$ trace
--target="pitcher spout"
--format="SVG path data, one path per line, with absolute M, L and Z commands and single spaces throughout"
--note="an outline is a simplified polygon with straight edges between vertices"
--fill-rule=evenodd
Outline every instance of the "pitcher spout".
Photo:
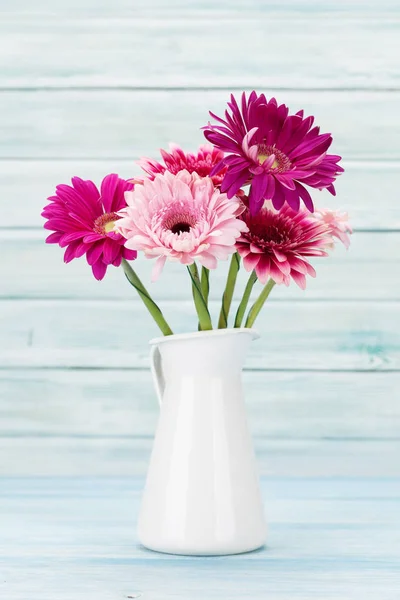
M 251 341 L 256 339 L 260 336 L 255 330 L 246 328 L 239 328 L 235 329 L 221 329 L 209 331 L 203 331 L 185 334 L 180 334 L 157 338 L 150 341 L 151 346 L 158 346 L 164 370 L 170 372 L 178 364 L 181 371 L 198 373 L 203 371 L 207 374 L 216 373 L 220 374 L 224 369 L 228 368 L 232 371 L 243 367 Z

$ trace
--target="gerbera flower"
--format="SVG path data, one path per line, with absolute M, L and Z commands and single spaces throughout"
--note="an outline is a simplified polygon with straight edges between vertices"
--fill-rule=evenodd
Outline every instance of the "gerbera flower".
M 135 187 L 133 191 L 126 192 L 125 196 L 128 206 L 117 214 L 122 217 L 116 224 L 117 229 L 127 240 L 124 245 L 131 250 L 143 251 L 147 258 L 157 258 L 153 272 L 153 281 L 157 279 L 167 259 L 190 265 L 196 260 L 209 269 L 217 268 L 217 259 L 225 259 L 235 251 L 235 243 L 241 232 L 247 230 L 245 223 L 237 217 L 244 208 L 238 198 L 230 200 L 216 188 L 210 178 L 201 178 L 195 173 L 180 171 L 176 176 L 169 172 L 156 175 L 154 181 L 146 179 L 143 185 Z
M 169 143 L 170 152 L 160 149 L 165 165 L 149 158 L 141 158 L 137 163 L 147 174 L 148 178 L 153 180 L 156 175 L 168 171 L 176 175 L 180 170 L 185 170 L 191 173 L 196 173 L 202 177 L 210 176 L 211 171 L 224 158 L 224 153 L 210 144 L 201 145 L 198 150 L 197 154 L 189 153 L 185 153 L 177 144 Z M 220 185 L 226 172 L 226 167 L 222 167 L 220 171 L 212 177 L 213 182 L 216 186 Z M 143 183 L 143 180 L 137 179 L 136 181 Z
M 285 206 L 278 212 L 271 208 L 263 207 L 257 215 L 252 215 L 248 209 L 241 217 L 248 226 L 248 231 L 243 232 L 237 243 L 237 250 L 243 258 L 243 265 L 247 271 L 255 271 L 259 280 L 265 284 L 270 277 L 277 284 L 284 284 L 288 286 L 292 278 L 304 290 L 306 286 L 306 274 L 315 277 L 315 269 L 307 262 L 307 257 L 314 256 L 327 256 L 326 249 L 331 247 L 333 242 L 332 233 L 329 226 L 306 210 L 294 211 L 289 207 Z
M 120 266 L 123 257 L 128 260 L 136 259 L 137 253 L 133 250 L 124 247 L 124 238 L 114 230 L 115 221 L 119 219 L 117 212 L 125 206 L 124 191 L 133 189 L 133 184 L 121 179 L 115 173 L 105 176 L 101 184 L 100 192 L 92 181 L 81 179 L 77 177 L 72 178 L 72 185 L 57 185 L 56 194 L 47 199 L 51 202 L 43 209 L 42 216 L 47 219 L 44 228 L 55 232 L 46 238 L 46 243 L 57 243 L 62 248 L 66 247 L 64 258 L 66 263 L 85 254 L 88 263 L 92 268 L 93 274 L 97 280 L 103 279 L 108 265 Z
M 321 219 L 328 227 L 332 236 L 337 238 L 342 242 L 346 249 L 348 249 L 350 245 L 350 239 L 349 234 L 353 233 L 352 227 L 350 225 L 348 219 L 348 215 L 346 212 L 334 211 L 327 209 L 320 209 L 315 212 L 315 216 Z
M 298 211 L 301 199 L 309 211 L 313 211 L 313 203 L 310 195 L 304 185 L 319 189 L 325 188 L 335 195 L 334 180 L 344 169 L 337 164 L 341 157 L 326 154 L 332 142 L 331 134 L 319 134 L 319 127 L 312 127 L 315 117 L 304 118 L 302 110 L 291 116 L 285 104 L 279 105 L 274 97 L 268 101 L 264 94 L 258 96 L 254 90 L 247 99 L 243 92 L 240 109 L 233 95 L 229 104 L 230 112 L 225 110 L 225 120 L 210 112 L 211 116 L 218 121 L 217 125 L 208 124 L 204 129 L 205 138 L 227 154 L 214 168 L 210 175 L 218 174 L 222 168 L 229 167 L 221 186 L 221 191 L 226 192 L 229 198 L 235 195 L 244 184 L 252 183 L 249 198 L 251 214 L 257 214 L 266 199 L 272 200 L 273 205 L 278 211 L 287 203 L 293 210 Z

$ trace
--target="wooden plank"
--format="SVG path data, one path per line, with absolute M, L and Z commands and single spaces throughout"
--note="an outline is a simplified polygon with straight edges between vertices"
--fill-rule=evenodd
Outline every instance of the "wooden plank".
M 266 501 L 279 500 L 318 502 L 322 500 L 333 501 L 353 501 L 358 498 L 366 502 L 377 500 L 392 501 L 399 499 L 400 493 L 400 482 L 398 477 L 379 478 L 379 482 L 372 477 L 362 477 L 350 478 L 346 477 L 324 478 L 309 476 L 293 477 L 282 475 L 261 476 L 260 483 Z M 101 496 L 111 501 L 114 494 L 125 496 L 129 494 L 135 496 L 143 490 L 144 479 L 141 475 L 129 477 L 113 476 L 101 478 L 95 476 L 83 477 L 71 477 L 57 476 L 49 478 L 40 476 L 32 477 L 21 476 L 11 477 L 1 475 L 0 495 L 2 502 L 15 498 L 30 498 L 37 508 L 42 499 L 47 497 L 65 501 L 81 498 L 88 500 Z M 276 505 L 276 523 L 293 523 L 293 517 L 300 518 L 300 514 L 283 514 Z M 337 518 L 331 510 L 324 515 L 328 522 Z M 166 554 L 159 559 L 172 560 L 177 557 Z M 257 553 L 251 553 L 246 556 L 252 560 L 257 559 Z M 362 514 L 351 513 L 356 517 L 360 517 L 359 523 L 362 523 Z M 385 515 L 381 513 L 382 523 L 385 522 Z M 314 512 L 315 521 L 319 521 L 319 517 Z M 74 500 L 69 507 L 75 509 Z M 345 524 L 347 518 L 340 521 Z
M 228 95 L 227 91 L 145 91 L 65 91 L 9 92 L 0 94 L 0 158 L 82 158 L 125 159 L 154 154 L 159 147 L 174 141 L 189 149 L 204 141 L 200 128 L 207 123 L 209 108 L 219 113 L 224 109 Z M 335 138 L 333 152 L 343 155 L 347 159 L 400 160 L 400 122 L 397 118 L 400 92 L 330 91 L 287 91 L 277 94 L 279 101 L 285 101 L 294 112 L 303 107 L 306 113 L 314 114 L 322 131 L 333 131 Z M 275 91 L 269 89 L 269 96 Z
M 136 475 L 143 476 L 146 472 L 151 450 L 152 438 L 41 438 L 25 436 L 21 438 L 0 438 L 0 474 L 11 477 L 70 476 L 86 477 L 91 476 L 130 477 Z M 398 458 L 400 451 L 400 442 L 396 440 L 285 440 L 255 438 L 255 445 L 259 470 L 262 475 L 299 477 L 299 486 L 303 477 L 400 477 L 400 466 Z
M 179 562 L 171 569 L 164 563 L 158 564 L 153 557 L 150 561 L 130 560 L 127 556 L 124 560 L 107 559 L 97 566 L 87 558 L 70 563 L 61 559 L 45 559 L 51 570 L 44 566 L 38 561 L 17 561 L 21 566 L 14 565 L 7 570 L 11 584 L 4 585 L 6 592 L 11 590 L 13 600 L 25 600 L 29 596 L 30 600 L 51 600 L 56 597 L 60 600 L 86 600 L 89 589 L 95 595 L 97 600 L 111 600 L 115 598 L 140 598 L 144 596 L 151 600 L 202 600 L 205 592 L 210 600 L 221 600 L 221 594 L 230 594 L 226 598 L 237 600 L 244 586 L 249 598 L 256 600 L 264 600 L 266 596 L 283 600 L 310 600 L 310 590 L 327 600 L 349 599 L 354 600 L 373 600 L 383 593 L 386 600 L 397 600 L 398 578 L 396 569 L 390 561 L 360 563 L 356 560 L 349 566 L 344 559 L 336 567 L 314 558 L 298 562 L 293 559 L 274 561 L 265 560 L 256 568 L 249 568 L 246 558 L 243 563 L 222 565 L 220 560 L 194 559 L 190 562 Z M 328 545 L 333 534 L 325 536 L 325 529 L 317 530 Z M 63 576 L 70 567 L 73 572 L 65 582 Z M 339 541 L 345 545 L 348 538 L 344 534 Z M 60 581 L 64 581 L 64 589 L 59 591 Z M 132 570 L 138 574 L 132 583 Z M 362 534 L 368 539 L 367 526 Z M 280 537 L 278 532 L 276 536 L 277 544 Z M 312 559 L 314 569 L 309 565 Z M 146 590 L 142 595 L 140 589 Z
M 70 438 L 71 445 L 79 438 L 130 438 L 134 436 L 153 436 L 159 411 L 149 371 L 108 371 L 0 370 L 0 437 L 15 438 L 16 446 L 24 442 L 23 437 Z M 244 382 L 250 426 L 254 436 L 273 440 L 331 439 L 342 440 L 400 440 L 400 406 L 398 399 L 400 384 L 400 373 L 370 372 L 360 377 L 360 373 L 302 373 L 244 372 Z
M 214 18 L 210 9 L 194 19 L 175 13 L 174 19 L 155 17 L 138 19 L 136 15 L 126 18 L 95 15 L 78 20 L 73 13 L 62 19 L 51 15 L 36 21 L 31 17 L 12 16 L 3 18 L 0 27 L 1 44 L 5 49 L 16 48 L 10 64 L 8 52 L 0 53 L 1 88 L 84 87 L 130 87 L 237 88 L 250 87 L 267 88 L 368 89 L 382 88 L 399 89 L 399 72 L 397 58 L 400 51 L 400 18 L 387 17 L 365 18 L 362 13 L 318 18 L 279 11 L 278 16 L 265 11 L 257 16 L 250 10 L 239 15 L 229 10 Z M 220 48 L 229 48 L 229 52 L 222 52 Z M 212 69 L 207 57 L 212 57 Z M 280 52 L 270 52 L 278 47 Z
M 93 161 L 65 160 L 24 161 L 0 160 L 0 209 L 3 216 L 1 227 L 42 227 L 43 221 L 40 215 L 47 197 L 53 193 L 57 183 L 69 183 L 72 176 L 76 175 L 99 182 L 106 173 L 115 172 L 126 178 L 143 173 L 131 160 L 110 160 Z M 400 162 L 362 162 L 346 161 L 346 173 L 337 180 L 337 197 L 333 198 L 326 192 L 314 191 L 312 194 L 317 205 L 345 208 L 349 212 L 353 225 L 359 229 L 400 229 L 400 204 L 394 201 L 398 194 L 398 174 Z M 378 187 L 380 193 L 378 202 L 376 191 Z M 152 154 L 157 158 L 156 152 Z
M 196 1 L 188 3 L 184 0 L 170 0 L 167 6 L 163 0 L 154 0 L 150 2 L 146 0 L 116 0 L 112 6 L 105 0 L 101 1 L 95 0 L 71 0 L 67 5 L 61 0 L 53 0 L 50 6 L 46 0 L 37 0 L 34 12 L 29 0 L 16 0 L 12 3 L 6 3 L 2 8 L 4 15 L 9 15 L 15 17 L 29 17 L 32 21 L 51 16 L 80 20 L 82 17 L 121 18 L 135 17 L 139 19 L 146 17 L 160 18 L 174 20 L 180 17 L 189 17 L 196 18 L 203 15 L 211 17 L 231 15 L 240 18 L 248 14 L 249 16 L 290 14 L 307 15 L 311 18 L 315 15 L 324 15 L 328 16 L 352 14 L 357 17 L 374 17 L 384 14 L 398 15 L 399 7 L 397 0 L 383 0 L 378 4 L 373 0 L 325 0 L 324 4 L 316 0 L 270 0 L 266 3 L 255 0 L 220 0 L 216 2 L 209 0 Z
M 218 600 L 225 597 L 234 600 L 239 599 L 243 588 L 252 600 L 263 600 L 267 597 L 282 600 L 310 600 L 310 592 L 327 600 L 375 600 L 383 592 L 385 600 L 398 600 L 398 583 L 397 564 L 390 561 L 348 561 L 343 559 L 336 565 L 313 556 L 298 562 L 292 557 L 286 560 L 281 558 L 275 559 L 268 554 L 261 563 L 248 566 L 247 558 L 239 557 L 242 562 L 225 564 L 226 559 L 197 559 L 176 561 L 171 569 L 169 563 L 159 562 L 155 557 L 146 555 L 145 559 L 132 560 L 128 555 L 119 560 L 112 557 L 97 562 L 86 557 L 75 559 L 72 563 L 59 558 L 45 557 L 46 568 L 40 559 L 21 560 L 6 569 L 9 576 L 4 586 L 6 594 L 12 592 L 11 600 L 52 600 L 55 596 L 59 600 L 87 600 L 89 589 L 98 600 L 112 600 L 116 598 L 147 598 L 151 600 L 203 600 L 205 593 L 210 600 Z M 276 534 L 276 543 L 291 544 L 290 527 L 286 535 Z M 347 541 L 357 544 L 359 540 L 345 533 L 340 536 L 338 542 L 345 547 Z M 316 533 L 329 545 L 334 534 L 325 535 L 325 529 L 321 528 Z M 367 539 L 371 539 L 365 526 L 362 535 Z M 386 538 L 380 539 L 379 547 L 385 547 Z M 103 541 L 110 546 L 110 540 Z M 124 541 L 128 547 L 130 542 Z M 64 587 L 60 589 L 60 581 Z
M 44 232 L 34 231 L 2 230 L 0 234 L 0 254 L 13 256 L 13 260 L 0 262 L 0 298 L 28 298 L 133 299 L 136 293 L 124 278 L 122 270 L 110 267 L 106 277 L 100 284 L 94 278 L 84 258 L 67 265 L 63 264 L 63 251 L 57 247 L 48 247 L 44 242 Z M 309 278 L 307 290 L 303 291 L 295 284 L 275 288 L 272 300 L 291 299 L 298 301 L 346 299 L 355 300 L 400 300 L 400 287 L 394 284 L 393 277 L 400 261 L 400 233 L 357 233 L 353 237 L 351 249 L 347 252 L 341 243 L 328 258 L 311 260 L 317 271 L 317 278 Z M 159 282 L 155 284 L 150 283 L 154 261 L 139 257 L 134 266 L 139 275 L 159 301 L 166 299 L 172 300 L 191 299 L 191 292 L 186 269 L 177 263 L 168 264 Z M 211 275 L 211 298 L 220 302 L 225 284 L 229 261 L 224 261 Z M 239 275 L 235 295 L 236 300 L 241 297 L 249 275 L 243 268 Z M 39 266 L 33 271 L 32 264 Z M 260 293 L 257 286 L 255 294 Z
M 70 367 L 117 368 L 148 367 L 148 339 L 160 334 L 138 299 L 127 301 L 2 301 L 0 305 L 0 363 L 1 367 Z M 247 367 L 256 369 L 359 370 L 398 370 L 400 347 L 400 304 L 396 302 L 337 302 L 331 301 L 310 303 L 282 301 L 268 304 L 256 323 L 263 336 L 251 346 Z M 163 301 L 162 307 L 175 332 L 194 331 L 197 322 L 191 302 Z M 213 318 L 219 311 L 219 303 L 211 302 L 210 308 Z
M 42 227 L 43 221 L 40 215 L 47 197 L 53 194 L 56 185 L 60 183 L 69 183 L 72 176 L 77 175 L 100 183 L 105 174 L 116 171 L 123 177 L 128 178 L 141 173 L 140 169 L 134 164 L 133 159 L 123 160 L 106 160 L 88 161 L 72 160 L 26 161 L 0 160 L 0 210 L 2 217 L 0 228 L 9 227 Z M 330 206 L 334 208 L 345 208 L 349 213 L 353 226 L 359 229 L 400 229 L 400 207 L 398 185 L 399 162 L 357 162 L 345 160 L 346 171 L 337 181 L 337 197 L 333 198 L 329 193 L 316 191 L 312 194 L 317 206 Z M 152 155 L 157 158 L 158 143 L 152 150 Z M 194 144 L 190 143 L 190 148 L 194 149 Z
M 361 478 L 357 481 L 330 478 L 320 479 L 304 477 L 301 481 L 304 486 L 299 486 L 295 479 L 282 477 L 264 477 L 261 481 L 261 487 L 266 507 L 269 513 L 272 525 L 284 529 L 289 526 L 300 529 L 313 526 L 329 528 L 336 525 L 338 529 L 350 527 L 361 530 L 369 523 L 376 506 L 380 501 L 387 511 L 380 513 L 371 531 L 390 529 L 391 519 L 399 515 L 399 507 L 395 500 L 400 499 L 400 482 L 394 478 L 378 480 Z M 30 511 L 26 516 L 33 521 L 34 513 L 44 513 L 46 506 L 53 508 L 47 515 L 46 525 L 50 526 L 57 519 L 56 510 L 61 507 L 66 520 L 53 524 L 60 529 L 61 537 L 69 526 L 75 527 L 73 521 L 79 516 L 88 516 L 87 527 L 94 532 L 98 515 L 90 511 L 90 504 L 96 504 L 96 496 L 100 499 L 98 510 L 105 511 L 118 497 L 123 513 L 115 516 L 112 524 L 122 527 L 124 518 L 131 523 L 136 521 L 140 498 L 144 482 L 143 478 L 92 478 L 88 480 L 76 478 L 12 478 L 2 477 L 0 481 L 4 487 L 0 496 L 2 507 L 13 514 L 28 498 Z M 110 547 L 99 547 L 92 539 L 78 536 L 80 551 L 86 546 L 97 558 L 106 557 L 110 551 Z M 191 559 L 165 554 L 154 554 L 154 558 L 172 565 L 174 561 Z M 27 541 L 22 555 L 27 558 L 31 556 L 37 542 L 32 539 Z M 145 558 L 135 539 L 131 552 L 131 559 Z M 262 553 L 250 553 L 245 557 L 249 563 L 260 560 Z M 357 556 L 359 549 L 350 546 L 345 552 L 348 558 Z M 66 548 L 65 558 L 72 558 L 77 549 L 72 545 Z M 21 550 L 10 535 L 11 555 Z M 376 551 L 371 544 L 369 558 L 373 559 Z M 297 557 L 305 559 L 306 553 L 304 548 Z M 48 548 L 55 542 L 47 538 L 45 544 Z M 374 489 L 374 483 L 380 485 L 380 495 Z M 309 542 L 308 552 L 317 540 Z M 334 544 L 333 553 L 339 552 L 339 548 Z M 285 549 L 289 553 L 295 551 L 294 547 Z M 37 522 L 32 526 L 39 528 L 41 523 Z M 239 557 L 230 558 L 238 562 Z M 300 494 L 298 487 L 304 487 Z M 11 533 L 7 527 L 7 537 Z M 110 525 L 109 518 L 104 521 Z M 120 553 L 128 551 L 121 548 Z
M 149 552 L 139 546 L 135 530 L 143 479 L 107 479 L 0 479 L 0 511 L 7 516 L 2 532 L 5 551 L 2 557 L 2 576 L 0 584 L 4 597 L 16 600 L 86 599 L 93 596 L 100 600 L 141 597 L 151 600 L 241 598 L 244 590 L 247 598 L 263 600 L 270 598 L 310 600 L 310 592 L 317 598 L 363 600 L 378 598 L 396 600 L 399 580 L 399 479 L 305 479 L 272 477 L 262 480 L 262 491 L 269 522 L 268 545 L 260 551 L 238 556 L 211 558 L 182 557 Z

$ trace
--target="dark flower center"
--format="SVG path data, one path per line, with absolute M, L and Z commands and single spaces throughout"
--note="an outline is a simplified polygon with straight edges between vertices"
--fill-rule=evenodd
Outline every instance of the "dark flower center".
M 281 151 L 272 145 L 267 145 L 264 143 L 260 143 L 262 144 L 258 144 L 258 150 L 257 157 L 260 165 L 264 164 L 273 154 L 274 158 L 273 162 L 269 170 L 276 173 L 281 173 L 287 171 L 291 168 L 291 163 L 288 157 Z
M 162 222 L 162 226 L 164 230 L 168 230 L 175 234 L 179 235 L 183 233 L 187 233 L 196 225 L 197 221 L 196 215 L 188 211 L 182 210 L 181 206 L 173 206 L 165 215 Z
M 272 247 L 286 247 L 295 242 L 301 237 L 301 228 L 289 218 L 280 214 L 276 214 L 266 209 L 262 209 L 256 216 L 252 217 L 248 214 L 244 220 L 249 228 L 249 232 L 242 234 L 250 243 L 257 245 L 260 249 L 265 250 Z
M 185 232 L 189 232 L 191 228 L 190 224 L 182 222 L 177 222 L 179 223 L 174 224 L 170 229 L 171 232 L 175 234 L 177 233 L 177 234 Z
M 114 212 L 110 213 L 106 213 L 102 215 L 96 219 L 93 225 L 93 231 L 98 234 L 105 236 L 114 230 L 115 223 L 120 217 Z

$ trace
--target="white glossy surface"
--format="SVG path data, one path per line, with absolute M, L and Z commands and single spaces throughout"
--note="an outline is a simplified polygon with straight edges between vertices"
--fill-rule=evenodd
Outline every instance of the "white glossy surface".
M 198 333 L 167 338 L 159 341 L 160 364 L 154 367 L 156 386 L 162 396 L 160 415 L 153 447 L 139 521 L 139 539 L 144 546 L 162 552 L 193 555 L 209 555 L 234 554 L 253 550 L 263 545 L 266 535 L 266 529 L 252 444 L 247 424 L 241 378 L 241 372 L 249 344 L 256 334 L 249 330 L 241 329 Z

